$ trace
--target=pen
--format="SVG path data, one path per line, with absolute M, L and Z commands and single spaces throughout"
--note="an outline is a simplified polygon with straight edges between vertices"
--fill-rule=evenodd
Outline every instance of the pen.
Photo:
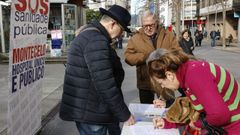
M 143 120 L 139 118 L 138 118 L 134 119 L 137 121 L 135 122 L 139 122 Z

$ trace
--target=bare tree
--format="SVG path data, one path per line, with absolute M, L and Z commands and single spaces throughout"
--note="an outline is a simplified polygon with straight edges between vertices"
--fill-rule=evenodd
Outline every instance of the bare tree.
M 217 15 L 218 11 L 217 11 L 219 7 L 220 5 L 222 9 L 222 20 L 223 26 L 221 38 L 222 42 L 223 49 L 224 48 L 226 47 L 226 39 L 225 41 L 226 35 L 226 12 L 227 4 L 228 0 L 214 0 L 215 8 L 216 8 L 215 11 L 216 9 L 215 18 L 215 27 L 217 24 L 216 25 L 217 19 Z
M 181 5 L 182 1 L 176 0 L 172 0 L 173 8 L 174 8 L 173 11 L 174 13 L 172 14 L 175 14 L 176 20 L 175 25 L 175 29 L 177 41 L 179 39 L 180 35 L 181 31 L 180 33 L 181 18 Z
M 155 8 L 156 6 L 155 11 L 156 14 L 159 18 L 160 11 L 159 7 L 160 9 L 159 3 L 160 5 L 159 0 L 156 0 L 155 3 Z
M 210 20 L 209 17 L 210 17 L 209 13 L 210 1 L 211 0 L 207 0 L 208 5 L 207 10 L 208 10 L 207 13 L 208 11 L 207 18 L 207 28 L 209 31 L 210 27 L 210 22 L 209 24 Z M 210 36 L 207 36 L 207 39 L 210 39 L 208 37 Z M 210 31 L 209 32 L 210 34 Z
M 146 3 L 145 7 L 148 9 L 150 9 L 150 6 L 155 6 L 154 7 L 154 13 L 157 15 L 155 16 L 159 16 L 159 3 L 160 5 L 159 0 L 147 0 Z M 152 5 L 152 4 L 153 4 L 154 5 Z
M 219 5 L 218 2 L 219 4 L 219 0 L 214 0 L 214 4 L 213 2 L 215 9 L 215 28 L 214 28 L 216 31 L 217 23 L 217 18 Z
M 223 15 L 223 19 L 222 17 L 223 21 L 223 31 L 222 35 L 223 39 L 222 37 L 222 42 L 224 49 L 226 46 L 226 39 L 225 41 L 226 33 L 226 12 L 227 4 L 227 0 L 221 0 L 221 3 L 223 11 L 222 13 Z

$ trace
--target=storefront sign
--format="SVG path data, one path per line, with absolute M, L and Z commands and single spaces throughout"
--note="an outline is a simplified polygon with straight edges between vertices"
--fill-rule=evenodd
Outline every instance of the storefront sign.
M 41 109 L 42 87 L 42 82 L 44 77 L 45 57 L 45 46 L 47 37 L 49 14 L 49 4 L 48 0 L 12 0 L 11 11 L 10 39 L 9 62 L 9 84 L 8 113 L 8 135 L 30 135 L 35 134 L 41 125 Z

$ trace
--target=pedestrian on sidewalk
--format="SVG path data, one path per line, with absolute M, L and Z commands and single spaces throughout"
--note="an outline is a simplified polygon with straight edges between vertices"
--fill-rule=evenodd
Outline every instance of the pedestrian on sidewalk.
M 182 32 L 181 36 L 182 35 L 179 42 L 180 47 L 182 48 L 184 52 L 188 54 L 193 55 L 194 45 L 193 40 L 189 33 L 190 31 L 187 29 L 186 29 L 183 31 Z
M 203 34 L 204 38 L 207 38 L 208 33 L 207 30 L 204 30 Z
M 126 63 L 127 63 L 131 66 L 136 66 L 137 76 L 137 87 L 139 90 L 139 94 L 140 102 L 143 103 L 147 103 L 152 104 L 154 99 L 154 95 L 155 95 L 154 89 L 151 85 L 151 83 L 149 75 L 147 71 L 147 69 L 146 60 L 150 53 L 157 49 L 158 48 L 164 48 L 169 49 L 174 47 L 180 49 L 181 49 L 175 37 L 172 32 L 166 30 L 159 25 L 159 18 L 153 13 L 149 10 L 145 10 L 147 11 L 144 11 L 141 17 L 142 28 L 139 29 L 129 40 L 124 54 Z
M 230 45 L 232 42 L 233 38 L 232 34 L 229 34 L 228 38 L 227 39 L 227 46 L 231 46 Z
M 148 67 L 148 71 L 152 79 L 156 80 L 163 88 L 167 88 L 174 91 L 180 87 L 182 88 L 192 104 L 194 109 L 200 114 L 201 113 L 206 115 L 205 118 L 206 122 L 210 125 L 226 131 L 230 135 L 238 135 L 240 132 L 240 112 L 239 99 L 240 87 L 238 82 L 230 72 L 223 68 L 215 64 L 206 61 L 198 60 L 192 56 L 186 55 L 183 51 L 174 49 L 170 50 L 163 49 L 159 49 L 150 54 L 149 58 L 147 61 Z M 176 123 L 172 123 L 168 122 L 165 118 L 157 118 L 153 120 L 157 128 L 175 128 L 180 125 Z M 200 118 L 194 122 L 192 121 L 188 123 L 191 127 L 196 129 L 200 129 L 204 128 L 202 124 Z
M 195 32 L 194 31 L 195 41 L 195 45 L 196 47 L 199 46 L 198 38 L 199 34 L 199 32 L 197 28 Z
M 95 21 L 84 27 L 73 41 L 68 54 L 67 64 L 65 74 L 63 92 L 62 100 L 60 110 L 60 118 L 64 120 L 75 122 L 80 135 L 107 135 L 107 129 L 110 135 L 120 135 L 121 131 L 119 126 L 119 122 L 125 122 L 129 125 L 135 124 L 135 121 L 124 101 L 123 95 L 121 90 L 121 86 L 124 78 L 124 71 L 120 59 L 112 47 L 110 46 L 112 39 L 118 38 L 124 30 L 130 33 L 130 30 L 126 27 L 130 24 L 131 17 L 128 11 L 124 8 L 118 5 L 114 5 L 107 10 L 100 8 L 100 11 L 103 15 L 100 22 Z
M 118 39 L 118 48 L 121 49 L 123 48 L 122 44 L 124 35 L 123 33 Z
M 201 44 L 203 39 L 203 35 L 202 31 L 198 31 L 197 41 L 199 46 L 201 47 Z
M 217 34 L 215 30 L 212 30 L 210 33 L 211 43 L 211 47 L 215 47 L 216 45 L 216 40 Z
M 221 38 L 221 34 L 219 28 L 216 33 L 216 40 L 220 40 Z

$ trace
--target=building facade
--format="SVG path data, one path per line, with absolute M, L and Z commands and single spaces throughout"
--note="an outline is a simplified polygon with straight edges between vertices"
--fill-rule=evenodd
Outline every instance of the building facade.
M 138 27 L 141 26 L 140 19 L 141 12 L 146 9 L 150 9 L 153 12 L 159 15 L 160 21 L 161 24 L 166 28 L 170 28 L 169 30 L 173 29 L 176 22 L 176 16 L 178 16 L 176 10 L 176 3 L 179 4 L 181 4 L 181 18 L 180 16 L 182 24 L 181 25 L 182 28 L 180 29 L 191 28 L 197 28 L 197 4 L 196 0 L 185 0 L 181 1 L 165 0 L 131 0 L 131 10 L 132 18 L 131 23 L 134 27 Z M 203 18 L 199 18 L 203 20 L 205 19 Z
M 222 3 L 215 0 L 201 0 L 200 3 L 200 16 L 203 16 L 207 18 L 207 22 L 205 26 L 208 31 L 209 34 L 211 32 L 209 31 L 215 30 L 220 32 L 220 34 L 223 33 L 223 21 L 225 21 L 226 35 L 226 37 L 221 37 L 223 38 L 227 38 L 231 33 L 235 40 L 240 40 L 239 34 L 238 34 L 240 31 L 240 19 L 239 21 L 240 13 L 240 1 L 238 0 L 227 0 Z M 226 12 L 226 18 L 227 19 L 223 20 L 223 10 L 227 11 Z
M 98 11 L 101 6 L 101 8 L 105 8 L 107 9 L 111 7 L 111 6 L 115 4 L 118 5 L 122 6 L 123 7 L 127 8 L 128 4 L 128 0 L 103 0 L 105 1 L 101 0 L 88 0 L 86 5 L 90 8 L 88 9 L 94 9 L 92 10 Z
M 171 0 L 169 0 L 169 10 L 171 10 L 172 16 L 171 21 L 173 25 L 175 24 L 177 20 L 177 16 L 180 15 L 181 28 L 180 28 L 181 30 L 186 29 L 190 29 L 192 32 L 196 30 L 196 29 L 200 29 L 199 24 L 200 20 L 203 23 L 205 18 L 200 18 L 198 17 L 197 8 L 197 0 L 184 0 L 180 2 L 175 1 Z M 176 8 L 179 4 L 181 8 L 180 13 L 180 14 L 178 13 Z

